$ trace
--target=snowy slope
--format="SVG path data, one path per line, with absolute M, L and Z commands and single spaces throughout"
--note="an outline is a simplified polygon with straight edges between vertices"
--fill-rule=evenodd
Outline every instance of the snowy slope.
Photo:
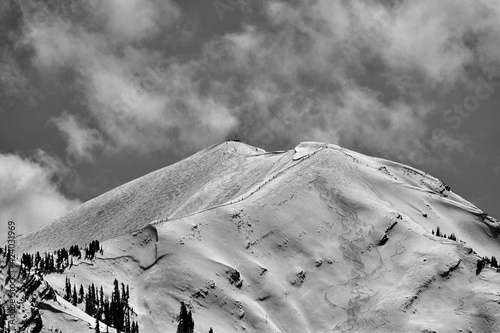
M 197 332 L 207 332 L 210 326 L 217 332 L 421 332 L 426 330 L 440 332 L 498 332 L 500 315 L 500 274 L 488 267 L 476 276 L 477 256 L 500 255 L 497 221 L 451 191 L 439 180 L 418 170 L 396 163 L 363 155 L 334 145 L 312 142 L 302 143 L 292 151 L 271 153 L 237 142 L 227 142 L 206 149 L 181 162 L 133 181 L 83 205 L 48 227 L 19 239 L 18 248 L 34 251 L 87 243 L 94 239 L 104 240 L 104 253 L 92 262 L 78 262 L 66 273 L 48 275 L 45 280 L 61 294 L 67 274 L 77 284 L 111 286 L 115 277 L 131 286 L 131 302 L 138 316 L 141 332 L 175 332 L 180 301 L 184 301 L 192 307 Z M 60 328 L 65 332 L 79 332 L 90 321 L 75 310 L 63 312 L 78 319 L 74 323 L 61 319 Z M 431 234 L 437 227 L 447 234 L 454 233 L 462 242 L 453 241 Z M 53 327 L 57 327 L 58 312 L 45 310 L 44 315 Z M 242 282 L 230 280 L 231 272 L 239 271 Z
M 255 182 L 262 180 L 270 170 L 280 164 L 282 157 L 266 153 L 260 149 L 236 142 L 228 142 L 202 150 L 189 158 L 130 182 L 87 202 L 76 208 L 60 219 L 36 232 L 22 236 L 20 242 L 23 250 L 44 250 L 48 248 L 59 248 L 68 244 L 87 243 L 95 239 L 109 239 L 140 228 L 154 220 L 177 217 L 223 203 L 244 192 Z M 256 160 L 255 156 L 265 156 Z

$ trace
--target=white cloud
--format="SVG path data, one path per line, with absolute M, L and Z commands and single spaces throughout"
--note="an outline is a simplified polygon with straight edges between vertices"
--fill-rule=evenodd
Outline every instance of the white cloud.
M 430 83 L 440 83 L 453 84 L 457 81 L 463 79 L 466 74 L 465 67 L 474 60 L 474 49 L 467 45 L 466 36 L 481 33 L 483 19 L 489 20 L 481 5 L 477 2 L 437 1 L 412 1 L 406 3 L 396 15 L 392 15 L 383 32 L 386 42 L 379 51 L 386 62 L 391 67 L 409 70 L 416 68 L 424 72 Z
M 63 68 L 70 68 L 79 72 L 79 83 L 83 88 L 88 110 L 86 117 L 97 122 L 96 129 L 84 128 L 73 119 L 64 116 L 55 123 L 67 139 L 68 153 L 88 158 L 93 147 L 99 147 L 110 153 L 129 151 L 145 154 L 164 149 L 198 149 L 210 142 L 221 141 L 234 129 L 238 122 L 229 107 L 208 94 L 202 94 L 200 83 L 195 77 L 200 67 L 200 63 L 182 63 L 174 59 L 164 58 L 161 53 L 133 46 L 128 41 L 155 35 L 157 28 L 168 24 L 151 22 L 152 26 L 143 26 L 135 24 L 157 19 L 152 16 L 169 11 L 174 20 L 179 15 L 176 7 L 166 2 L 146 2 L 150 9 L 134 10 L 140 3 L 129 0 L 122 9 L 115 11 L 113 7 L 118 6 L 118 2 L 108 2 L 104 15 L 113 15 L 112 28 L 107 26 L 97 33 L 88 27 L 76 25 L 62 18 L 33 24 L 27 39 L 36 51 L 35 62 L 42 71 L 57 71 Z M 121 25 L 128 25 L 133 31 L 119 29 Z M 119 39 L 112 39 L 117 34 L 123 34 Z M 169 15 L 160 18 L 168 21 Z M 102 133 L 98 136 L 97 129 Z M 114 41 L 109 43 L 109 37 Z
M 289 144 L 304 140 L 328 141 L 394 158 L 422 148 L 434 128 L 428 117 L 441 108 L 427 98 L 438 91 L 445 93 L 468 83 L 471 77 L 499 63 L 497 33 L 500 29 L 499 4 L 491 0 L 484 0 L 464 4 L 448 0 L 437 2 L 429 0 L 400 2 L 400 6 L 392 9 L 382 3 L 359 0 L 344 2 L 322 0 L 292 4 L 282 1 L 271 1 L 265 4 L 266 24 L 259 26 L 243 25 L 243 30 L 204 40 L 200 56 L 193 55 L 188 59 L 174 58 L 144 41 L 175 30 L 183 14 L 172 2 L 127 0 L 93 3 L 90 10 L 95 20 L 91 26 L 61 18 L 33 24 L 29 40 L 35 51 L 37 64 L 40 69 L 53 71 L 65 66 L 77 71 L 84 91 L 89 119 L 96 123 L 96 129 L 76 127 L 79 123 L 66 120 L 59 127 L 67 137 L 69 153 L 90 157 L 93 147 L 100 147 L 110 154 L 125 151 L 149 153 L 161 150 L 195 150 L 226 137 L 237 128 L 254 144 Z M 435 146 L 432 154 L 437 156 L 462 149 L 463 143 L 446 134 Z
M 0 207 L 0 220 L 4 229 L 8 220 L 16 222 L 16 234 L 26 233 L 48 224 L 55 219 L 63 215 L 81 203 L 77 200 L 69 199 L 59 192 L 57 185 L 52 180 L 58 168 L 55 161 L 42 152 L 38 153 L 32 160 L 11 154 L 0 154 Z M 5 229 L 1 233 L 0 244 L 6 240 Z
M 18 97 L 22 95 L 26 91 L 30 89 L 29 84 L 27 79 L 24 75 L 22 71 L 16 62 L 13 54 L 9 49 L 4 49 L 0 58 L 0 96 L 5 98 L 14 97 Z
M 247 132 L 255 132 L 255 128 L 267 127 L 264 143 L 275 141 L 325 140 L 391 158 L 405 157 L 407 163 L 412 151 L 423 153 L 428 164 L 446 160 L 446 155 L 464 150 L 464 142 L 445 133 L 437 140 L 433 140 L 433 132 L 440 124 L 431 123 L 441 108 L 429 97 L 439 89 L 443 95 L 453 89 L 467 87 L 483 71 L 488 70 L 500 57 L 484 46 L 493 44 L 499 47 L 500 43 L 490 39 L 500 26 L 498 18 L 498 4 L 490 1 L 481 1 L 462 5 L 453 1 L 406 1 L 399 8 L 391 10 L 380 3 L 367 1 L 335 2 L 319 0 L 313 3 L 303 2 L 292 5 L 283 1 L 268 2 L 267 13 L 273 29 L 248 27 L 242 32 L 229 34 L 206 48 L 207 59 L 223 59 L 217 69 L 246 77 L 244 92 L 252 114 L 243 118 L 251 125 Z M 313 89 L 309 90 L 303 79 L 304 74 L 313 79 Z M 396 90 L 391 100 L 383 95 L 390 89 Z M 257 141 L 260 135 L 258 131 L 253 137 Z M 379 82 L 371 77 L 377 75 Z
M 86 160 L 93 161 L 92 151 L 102 145 L 102 137 L 99 131 L 88 127 L 79 119 L 73 115 L 65 113 L 62 116 L 51 119 L 60 132 L 62 132 L 67 142 L 67 151 L 70 157 L 77 161 L 82 160 Z
M 396 158 L 403 152 L 409 152 L 416 149 L 421 139 L 425 137 L 427 129 L 424 118 L 430 110 L 423 105 L 419 107 L 407 105 L 401 102 L 394 102 L 390 104 L 385 104 L 379 100 L 381 96 L 372 90 L 347 83 L 341 94 L 342 106 L 338 113 L 338 118 L 334 119 L 339 129 L 340 144 L 362 150 L 369 151 L 391 158 Z
M 96 2 L 93 11 L 104 26 L 104 31 L 111 36 L 112 41 L 129 42 L 137 41 L 151 37 L 175 22 L 180 16 L 180 10 L 173 2 L 169 1 L 137 0 L 109 0 Z

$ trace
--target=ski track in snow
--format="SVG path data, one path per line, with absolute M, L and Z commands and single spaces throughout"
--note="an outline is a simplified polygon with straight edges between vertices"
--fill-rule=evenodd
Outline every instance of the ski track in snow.
M 455 314 L 469 316 L 479 318 L 484 326 L 481 331 L 489 333 L 498 332 L 498 331 L 493 329 L 497 326 L 494 319 L 489 316 L 488 313 L 489 310 L 485 303 L 484 299 L 477 299 L 476 301 L 472 301 L 477 297 L 477 294 L 473 292 L 469 292 L 468 295 L 463 297 L 459 299 L 459 306 L 454 310 Z M 476 310 L 473 312 L 465 311 L 466 305 L 468 305 L 467 307 Z M 469 301 L 471 304 L 467 304 Z M 483 311 L 478 311 L 480 309 Z
M 347 313 L 347 320 L 339 324 L 333 329 L 325 332 L 350 332 L 358 330 L 366 326 L 366 319 L 361 315 L 370 310 L 369 306 L 369 302 L 373 296 L 363 282 L 370 276 L 375 275 L 378 271 L 379 275 L 383 269 L 383 265 L 381 257 L 376 249 L 379 259 L 378 265 L 373 272 L 367 275 L 361 255 L 363 248 L 355 243 L 366 243 L 362 226 L 366 225 L 350 207 L 344 202 L 341 192 L 332 188 L 327 189 L 326 179 L 319 177 L 314 182 L 316 188 L 320 193 L 320 197 L 331 210 L 334 207 L 340 207 L 341 212 L 335 209 L 336 214 L 339 216 L 342 227 L 345 232 L 338 237 L 343 258 L 354 266 L 351 270 L 351 276 L 350 280 L 346 282 L 352 296 L 349 300 L 346 307 L 339 306 L 329 299 L 329 292 L 333 292 L 334 285 L 330 286 L 325 293 L 325 301 L 331 306 L 343 308 Z M 388 322 L 387 313 L 379 313 L 382 317 L 379 323 L 376 324 L 379 328 Z
M 333 149 L 328 147 L 322 147 L 307 154 L 303 153 L 298 157 L 294 157 L 287 163 L 281 168 L 279 168 L 270 175 L 264 180 L 254 189 L 249 191 L 238 198 L 222 204 L 213 206 L 199 211 L 197 211 L 181 217 L 170 219 L 170 217 L 155 220 L 148 223 L 148 224 L 153 225 L 169 221 L 182 219 L 203 213 L 208 211 L 227 206 L 240 202 L 247 199 L 263 188 L 266 185 L 270 183 L 270 182 L 286 172 L 295 167 L 305 160 L 309 158 L 313 155 L 325 149 Z

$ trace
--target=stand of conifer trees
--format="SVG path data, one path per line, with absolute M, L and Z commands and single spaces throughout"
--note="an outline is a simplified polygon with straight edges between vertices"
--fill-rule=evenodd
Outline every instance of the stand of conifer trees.
M 56 272 L 61 274 L 67 267 L 71 268 L 73 264 L 73 257 L 80 259 L 82 258 L 81 250 L 78 245 L 70 246 L 69 252 L 65 247 L 51 253 L 45 253 L 42 255 L 38 252 L 35 254 L 23 253 L 21 257 L 21 274 L 25 277 L 34 269 L 35 273 L 44 274 L 48 274 Z M 103 249 L 98 240 L 95 240 L 90 243 L 88 247 L 84 247 L 85 257 L 86 260 L 93 260 L 97 252 L 103 255 Z M 10 251 L 7 251 L 4 255 L 10 256 Z
M 84 309 L 86 313 L 109 326 L 113 327 L 117 330 L 126 333 L 139 333 L 139 327 L 137 321 L 131 321 L 131 314 L 133 310 L 128 302 L 130 293 L 129 286 L 119 282 L 116 278 L 114 281 L 114 289 L 111 296 L 105 295 L 102 286 L 99 288 L 92 283 L 85 294 L 83 285 L 81 285 L 77 294 L 77 287 L 71 284 L 71 281 L 67 276 L 65 286 L 65 291 L 64 298 L 75 306 L 79 303 L 85 302 Z

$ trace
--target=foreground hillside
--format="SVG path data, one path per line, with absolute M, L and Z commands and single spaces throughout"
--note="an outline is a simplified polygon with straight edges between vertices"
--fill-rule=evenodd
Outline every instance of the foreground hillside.
M 18 251 L 43 251 L 86 244 L 95 239 L 101 240 L 103 249 L 93 260 L 77 259 L 62 273 L 45 275 L 35 302 L 18 301 L 21 306 L 43 308 L 41 318 L 47 332 L 52 328 L 68 332 L 92 332 L 96 320 L 84 312 L 83 304 L 73 305 L 62 298 L 67 276 L 76 286 L 103 285 L 105 293 L 111 294 L 114 278 L 130 286 L 130 303 L 141 332 L 176 332 L 180 301 L 184 301 L 193 311 L 196 332 L 236 332 L 498 332 L 500 316 L 500 275 L 489 264 L 477 271 L 478 259 L 500 255 L 499 223 L 454 193 L 439 180 L 418 170 L 396 163 L 363 155 L 332 145 L 320 143 L 303 143 L 291 151 L 270 153 L 238 142 L 227 142 L 206 149 L 181 162 L 138 179 L 86 203 L 49 226 L 18 239 Z M 435 235 L 438 226 L 441 233 L 457 236 L 455 240 Z M 48 288 L 53 288 L 55 296 L 46 297 Z

